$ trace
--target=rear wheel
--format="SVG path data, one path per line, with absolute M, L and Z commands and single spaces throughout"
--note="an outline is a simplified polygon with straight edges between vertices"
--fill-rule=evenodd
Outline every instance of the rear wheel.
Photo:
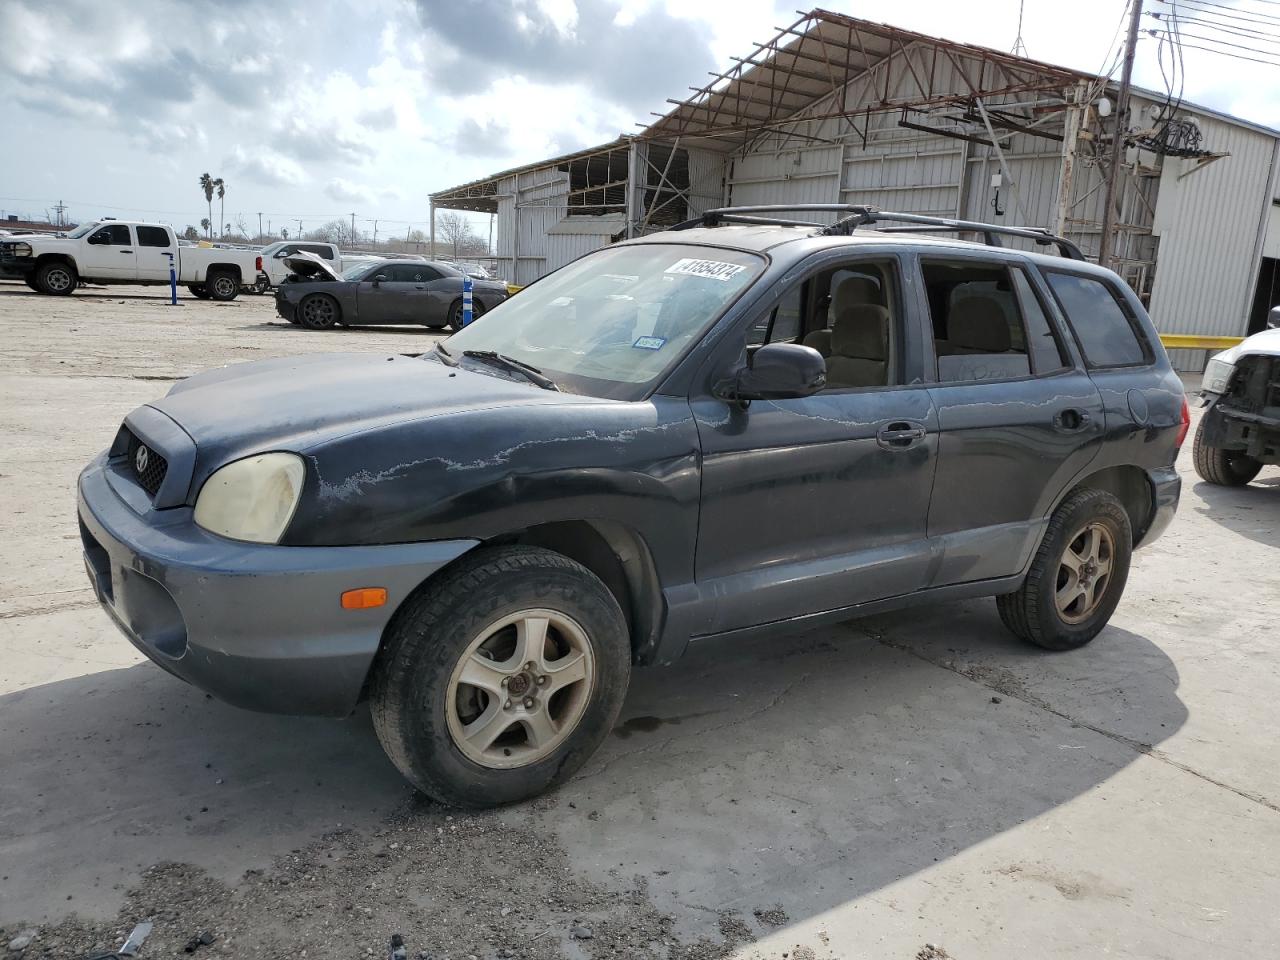
M 1102 630 L 1117 606 L 1126 583 L 1132 549 L 1130 524 L 1126 511 L 1115 497 L 1101 490 L 1085 489 L 1071 494 L 1054 513 L 1024 583 L 1018 591 L 996 598 L 1002 622 L 1017 636 L 1050 650 L 1067 650 L 1086 645 Z
M 188 286 L 188 290 L 195 298 L 208 300 L 210 298 L 210 294 L 206 286 L 202 284 L 192 284 Z
M 74 267 L 62 262 L 51 262 L 43 265 L 36 270 L 35 280 L 37 287 L 43 294 L 64 296 L 73 293 L 79 281 L 78 275 Z
M 479 808 L 518 801 L 539 794 L 569 777 L 592 755 L 618 718 L 630 676 L 630 645 L 625 621 L 614 597 L 597 577 L 573 560 L 542 548 L 515 546 L 479 551 L 412 596 L 394 616 L 372 678 L 371 699 L 376 732 L 390 759 L 416 787 L 444 803 Z
M 326 294 L 310 294 L 301 301 L 297 309 L 297 315 L 300 319 L 301 324 L 309 329 L 318 330 L 331 328 L 341 320 L 341 309 L 336 301 L 330 296 Z
M 1241 452 L 1213 447 L 1204 442 L 1205 419 L 1201 418 L 1193 443 L 1193 461 L 1196 472 L 1204 480 L 1215 485 L 1244 486 L 1255 478 L 1262 468 L 1261 462 Z
M 209 294 L 209 298 L 215 301 L 224 302 L 234 300 L 239 292 L 240 286 L 238 280 L 230 273 L 221 271 L 219 272 L 211 272 L 206 278 L 205 286 Z

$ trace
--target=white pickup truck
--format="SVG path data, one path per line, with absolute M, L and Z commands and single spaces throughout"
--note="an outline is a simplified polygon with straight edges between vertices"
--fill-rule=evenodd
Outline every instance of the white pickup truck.
M 235 299 L 242 287 L 255 285 L 262 270 L 263 258 L 258 251 L 179 245 L 171 227 L 162 224 L 107 219 L 83 224 L 64 236 L 32 235 L 0 239 L 0 273 L 20 276 L 34 291 L 52 295 L 70 295 L 81 281 L 104 284 L 168 285 L 171 255 L 178 281 L 198 298 L 225 301 Z

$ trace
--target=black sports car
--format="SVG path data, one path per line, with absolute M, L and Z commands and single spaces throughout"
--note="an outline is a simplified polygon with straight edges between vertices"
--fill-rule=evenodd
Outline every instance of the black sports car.
M 277 312 L 288 321 L 312 329 L 325 329 L 338 325 L 416 324 L 434 328 L 462 329 L 464 273 L 447 263 L 421 260 L 377 260 L 354 264 L 338 275 L 328 263 L 310 254 L 300 253 L 283 260 L 292 273 L 276 290 Z M 477 317 L 508 297 L 506 285 L 501 282 L 473 280 L 473 311 Z

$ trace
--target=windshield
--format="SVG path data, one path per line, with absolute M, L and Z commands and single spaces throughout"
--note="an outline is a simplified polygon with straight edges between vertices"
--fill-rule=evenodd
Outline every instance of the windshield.
M 341 273 L 343 280 L 354 281 L 361 279 L 362 275 L 371 268 L 374 264 L 368 261 L 363 261 L 347 267 Z
M 80 226 L 73 231 L 67 234 L 68 238 L 74 239 L 78 239 L 86 235 L 100 224 L 96 221 L 84 224 Z
M 538 368 L 567 392 L 621 399 L 641 398 L 722 312 L 765 268 L 762 256 L 721 248 L 656 243 L 608 248 L 578 260 L 548 276 L 493 309 L 449 339 L 445 347 L 455 358 L 470 350 L 496 351 Z

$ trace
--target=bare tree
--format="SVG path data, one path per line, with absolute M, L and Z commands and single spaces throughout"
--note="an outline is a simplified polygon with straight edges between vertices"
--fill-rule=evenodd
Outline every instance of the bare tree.
M 476 243 L 478 239 L 472 230 L 470 222 L 460 214 L 449 210 L 438 215 L 436 219 L 436 227 L 438 235 L 451 247 L 453 258 L 457 258 Z
M 342 219 L 334 219 L 305 234 L 305 239 L 333 243 L 341 247 L 349 247 L 359 242 L 359 233 L 352 234 L 350 222 Z
M 199 235 L 195 227 L 191 225 L 187 225 L 182 234 L 183 238 L 193 241 L 198 240 Z

